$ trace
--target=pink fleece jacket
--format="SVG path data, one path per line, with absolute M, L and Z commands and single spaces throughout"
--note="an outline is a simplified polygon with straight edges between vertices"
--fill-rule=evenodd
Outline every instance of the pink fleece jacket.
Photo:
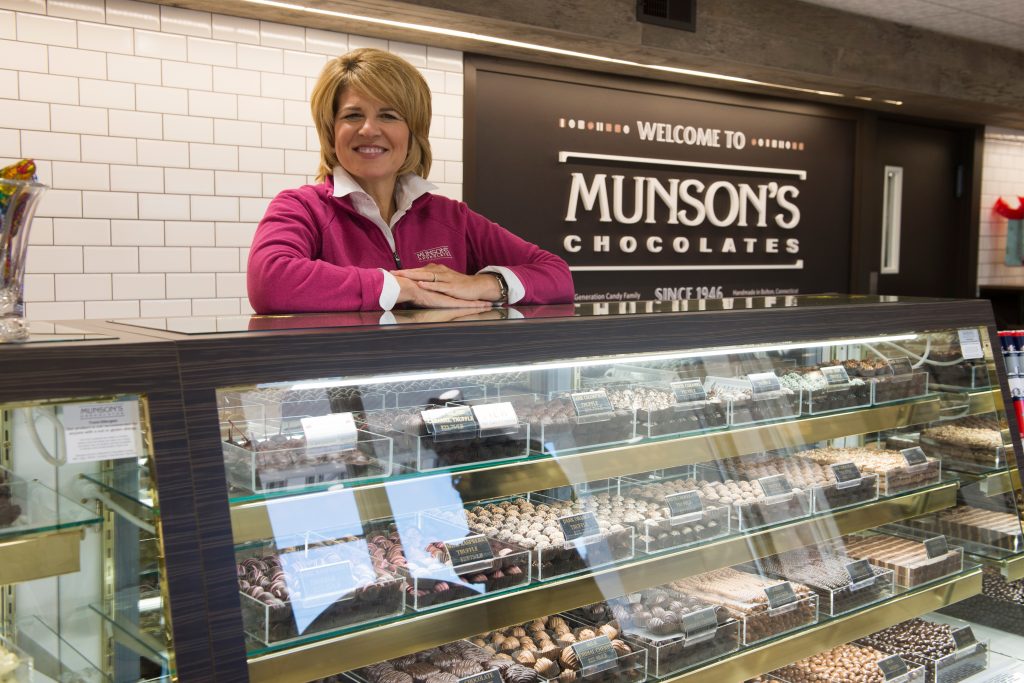
M 560 258 L 524 240 L 469 209 L 464 203 L 429 193 L 419 196 L 393 229 L 399 266 L 381 229 L 354 209 L 350 197 L 334 197 L 332 179 L 323 183 L 283 191 L 272 200 L 256 231 L 248 260 L 247 279 L 249 301 L 257 313 L 288 313 L 357 310 L 381 310 L 379 301 L 384 277 L 379 269 L 418 268 L 434 262 L 465 273 L 475 273 L 486 266 L 504 266 L 511 269 L 524 285 L 525 295 L 518 304 L 572 303 L 575 290 L 567 264 Z

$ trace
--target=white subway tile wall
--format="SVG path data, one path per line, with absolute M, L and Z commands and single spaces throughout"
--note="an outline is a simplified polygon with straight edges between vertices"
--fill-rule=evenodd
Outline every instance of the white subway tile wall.
M 1024 131 L 989 127 L 986 131 L 983 159 L 979 245 L 978 286 L 1001 285 L 1024 286 L 1024 266 L 1006 266 L 1006 240 L 1008 219 L 996 214 L 992 208 L 1000 197 L 1012 208 L 1018 208 L 1019 202 L 1018 197 L 1024 196 Z
M 308 96 L 325 60 L 356 47 L 376 47 L 400 54 L 421 69 L 432 91 L 435 112 L 431 133 L 435 162 L 430 178 L 444 195 L 462 199 L 463 53 L 439 48 L 125 0 L 0 0 L 0 166 L 26 156 L 37 160 L 40 179 L 49 185 L 32 227 L 26 279 L 26 306 L 30 319 L 112 318 L 250 314 L 244 274 L 250 241 L 267 204 L 279 190 L 313 182 L 319 162 L 319 142 L 310 118 Z

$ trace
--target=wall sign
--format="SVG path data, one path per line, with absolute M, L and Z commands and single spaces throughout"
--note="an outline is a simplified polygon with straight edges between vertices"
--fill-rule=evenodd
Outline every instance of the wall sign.
M 847 290 L 849 269 L 845 256 L 837 261 L 835 245 L 850 242 L 855 128 L 852 120 L 827 116 L 825 109 L 731 95 L 695 88 L 484 60 L 470 61 L 472 90 L 466 140 L 471 177 L 466 180 L 470 206 L 519 235 L 566 259 L 573 270 L 578 302 L 647 299 L 696 299 Z

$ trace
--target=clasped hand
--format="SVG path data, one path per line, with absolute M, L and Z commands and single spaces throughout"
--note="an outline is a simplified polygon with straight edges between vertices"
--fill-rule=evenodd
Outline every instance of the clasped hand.
M 397 303 L 406 303 L 423 308 L 487 308 L 502 295 L 496 277 L 489 274 L 467 275 L 438 264 L 429 264 L 421 268 L 397 270 L 391 272 L 398 281 L 401 288 Z

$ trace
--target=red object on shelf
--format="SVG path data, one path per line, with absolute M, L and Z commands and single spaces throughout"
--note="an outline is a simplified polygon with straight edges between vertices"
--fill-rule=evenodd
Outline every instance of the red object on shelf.
M 1012 208 L 1001 198 L 997 198 L 993 210 L 999 215 L 1012 220 L 1020 220 L 1024 219 L 1024 197 L 1018 197 L 1019 205 L 1016 209 Z

